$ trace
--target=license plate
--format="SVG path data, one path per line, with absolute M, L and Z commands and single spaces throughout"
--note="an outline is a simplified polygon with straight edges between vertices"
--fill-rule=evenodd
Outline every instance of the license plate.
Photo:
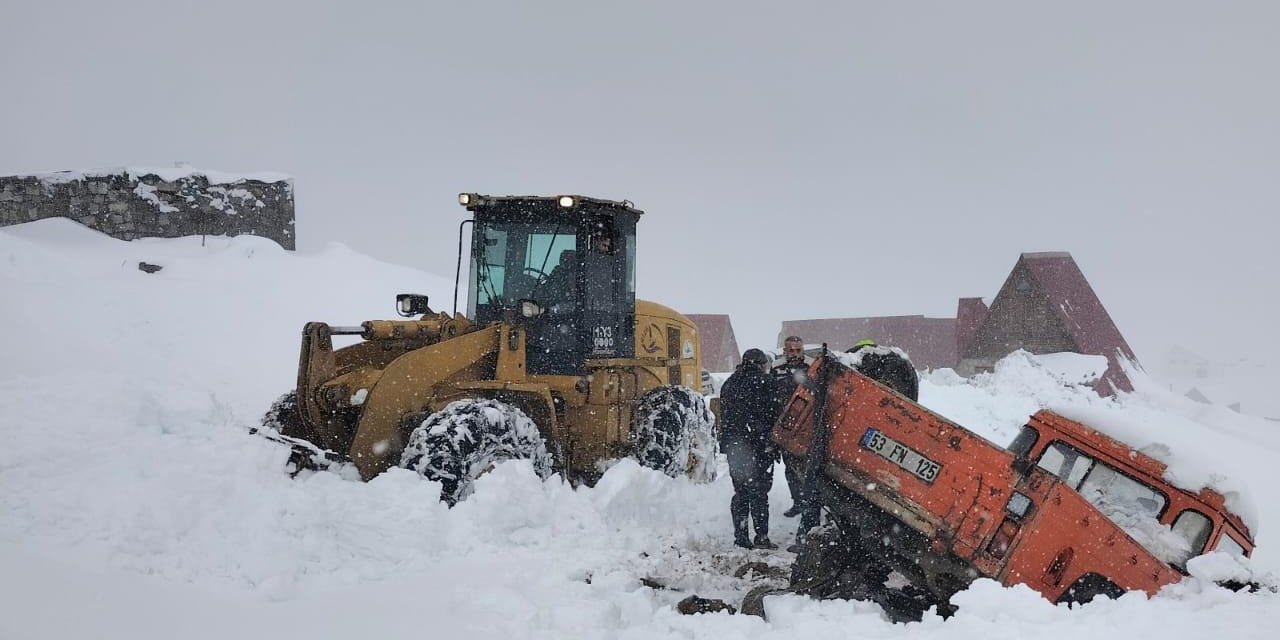
M 908 447 L 886 436 L 881 431 L 869 427 L 861 440 L 861 445 L 910 472 L 927 483 L 933 483 L 942 465 L 929 459 Z

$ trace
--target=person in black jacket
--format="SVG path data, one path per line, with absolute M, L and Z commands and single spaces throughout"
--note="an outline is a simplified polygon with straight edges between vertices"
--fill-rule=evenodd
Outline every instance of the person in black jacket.
M 727 455 L 734 494 L 730 506 L 734 529 L 735 544 L 739 547 L 777 549 L 776 545 L 769 540 L 768 492 L 772 485 L 774 463 L 777 457 L 777 450 L 771 439 L 772 428 L 778 414 L 777 387 L 767 371 L 770 358 L 759 349 L 749 349 L 743 354 L 742 363 L 723 385 L 720 400 L 723 423 L 720 445 Z M 753 541 L 748 535 L 748 519 L 754 526 L 755 536 Z

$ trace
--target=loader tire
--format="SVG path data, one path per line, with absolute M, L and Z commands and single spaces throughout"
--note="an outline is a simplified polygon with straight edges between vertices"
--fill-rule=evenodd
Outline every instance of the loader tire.
M 716 476 L 715 460 L 717 444 L 713 428 L 713 417 L 701 395 L 689 388 L 678 386 L 664 386 L 653 389 L 640 398 L 634 412 L 629 441 L 634 456 L 641 465 L 660 471 L 671 477 L 685 476 L 698 483 L 712 482 Z
M 451 506 L 473 494 L 475 480 L 502 461 L 517 459 L 530 460 L 536 473 L 543 479 L 552 473 L 552 460 L 536 424 L 518 408 L 500 401 L 489 399 L 468 399 L 454 402 L 423 420 L 420 413 L 410 419 L 420 423 L 411 426 L 411 433 L 401 458 L 400 466 L 414 471 L 424 478 L 442 483 L 441 499 Z

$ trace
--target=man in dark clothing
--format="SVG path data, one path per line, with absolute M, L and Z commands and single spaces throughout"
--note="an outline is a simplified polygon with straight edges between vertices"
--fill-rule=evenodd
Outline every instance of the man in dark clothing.
M 770 374 L 774 381 L 779 399 L 779 406 L 783 407 L 793 394 L 796 388 L 807 372 L 812 360 L 806 357 L 804 353 L 803 340 L 798 336 L 788 336 L 784 342 L 784 357 L 771 368 Z M 787 465 L 784 470 L 793 504 L 783 515 L 788 518 L 798 515 L 802 508 L 801 493 L 803 482 L 800 472 L 791 465 Z
M 727 456 L 734 493 L 730 506 L 736 545 L 745 548 L 777 549 L 768 537 L 768 491 L 772 485 L 773 467 L 778 452 L 770 437 L 779 409 L 776 386 L 767 372 L 769 359 L 760 349 L 749 349 L 743 355 L 742 364 L 726 381 L 721 390 L 720 404 L 723 423 L 720 446 Z M 748 519 L 754 524 L 755 540 L 748 537 Z

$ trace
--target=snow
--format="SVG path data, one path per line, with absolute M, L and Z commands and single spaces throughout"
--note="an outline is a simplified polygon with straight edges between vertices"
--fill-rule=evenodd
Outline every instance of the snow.
M 162 213 L 170 213 L 177 212 L 178 209 L 166 203 L 157 196 L 155 187 L 145 182 L 138 182 L 133 191 L 133 193 L 154 206 Z
M 775 596 L 764 600 L 769 619 L 721 614 L 680 616 L 673 605 L 689 593 L 739 602 L 747 590 L 771 578 L 732 573 L 750 560 L 785 569 L 791 554 L 735 549 L 728 518 L 729 476 L 701 485 L 618 460 L 594 488 L 572 488 L 555 475 L 542 482 L 528 463 L 504 463 L 477 480 L 475 494 L 451 509 L 439 501 L 440 485 L 396 468 L 365 484 L 329 471 L 290 479 L 282 470 L 289 451 L 247 432 L 276 397 L 294 384 L 301 326 L 311 319 L 347 325 L 392 315 L 395 293 L 416 292 L 450 300 L 452 280 L 362 257 L 339 244 L 297 255 L 255 237 L 119 241 L 61 219 L 0 229 L 0 349 L 7 365 L 0 374 L 0 597 L 0 638 L 423 637 L 514 638 L 947 638 L 955 640 L 1026 637 L 1271 637 L 1280 602 L 1274 593 L 1230 593 L 1210 581 L 1237 570 L 1217 555 L 1190 560 L 1191 577 L 1151 598 L 1134 593 L 1071 610 L 1056 607 L 1025 587 L 1005 588 L 984 579 L 956 596 L 957 615 L 893 626 L 874 604 Z M 1043 363 L 1017 354 L 970 382 L 945 369 L 921 377 L 922 403 L 1004 445 L 1033 411 L 1049 405 L 1129 427 L 1135 447 L 1168 447 L 1181 481 L 1232 487 L 1256 495 L 1254 574 L 1266 575 L 1280 566 L 1280 504 L 1270 486 L 1280 438 L 1272 423 L 1193 402 L 1137 375 L 1134 394 L 1104 401 L 1083 385 L 1064 385 Z M 789 540 L 796 523 L 780 516 L 790 503 L 780 470 L 770 496 L 775 541 Z M 1204 473 L 1183 470 L 1178 451 L 1197 446 Z M 165 266 L 153 275 L 136 270 L 138 260 Z
M 1071 353 L 1034 354 L 1032 357 L 1048 370 L 1052 375 L 1064 384 L 1073 385 L 1080 385 L 1091 384 L 1102 378 L 1109 365 L 1106 356 Z

